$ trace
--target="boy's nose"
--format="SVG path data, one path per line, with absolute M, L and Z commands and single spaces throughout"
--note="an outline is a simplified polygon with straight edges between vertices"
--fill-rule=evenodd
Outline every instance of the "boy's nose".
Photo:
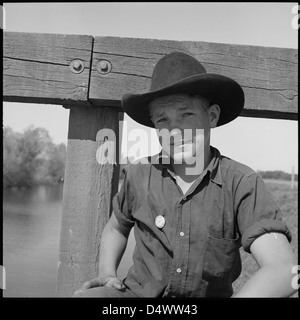
M 183 133 L 182 130 L 178 128 L 173 128 L 175 129 L 170 130 L 170 136 L 172 140 L 170 141 L 173 141 L 175 144 L 176 140 L 178 142 L 177 140 L 182 140 L 183 136 L 182 137 Z
M 182 122 L 180 121 L 176 118 L 172 119 L 170 119 L 168 129 L 171 133 L 173 130 L 175 135 L 177 131 L 178 130 L 182 132 L 183 128 L 182 127 Z
M 184 134 L 183 129 L 177 128 L 172 128 L 174 129 L 170 130 L 170 143 L 175 145 L 180 144 L 181 144 L 181 141 L 184 140 Z
M 171 137 L 175 137 L 183 134 L 183 130 L 179 128 L 172 128 L 174 129 L 170 129 L 170 135 Z

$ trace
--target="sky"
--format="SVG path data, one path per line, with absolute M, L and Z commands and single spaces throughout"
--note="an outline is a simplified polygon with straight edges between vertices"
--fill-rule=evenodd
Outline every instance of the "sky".
M 68 34 L 80 34 L 96 36 L 109 36 L 159 39 L 185 41 L 201 41 L 247 45 L 289 48 L 298 49 L 297 31 L 292 26 L 292 20 L 295 15 L 291 10 L 297 3 L 213 3 L 187 2 L 121 2 L 99 2 L 97 3 L 4 3 L 5 11 L 5 31 Z M 291 172 L 293 166 L 296 173 L 298 172 L 298 121 L 238 117 L 236 120 L 225 126 L 213 129 L 211 139 L 211 144 L 219 149 L 221 153 L 245 164 L 256 170 L 282 170 L 286 172 Z M 55 143 L 67 143 L 68 122 L 69 110 L 57 105 L 39 105 L 20 103 L 11 103 L 3 102 L 3 126 L 9 126 L 17 132 L 21 132 L 30 125 L 46 128 Z M 128 129 L 140 127 L 137 123 L 125 115 L 125 119 Z M 153 153 L 158 151 L 159 147 L 157 141 L 151 149 Z

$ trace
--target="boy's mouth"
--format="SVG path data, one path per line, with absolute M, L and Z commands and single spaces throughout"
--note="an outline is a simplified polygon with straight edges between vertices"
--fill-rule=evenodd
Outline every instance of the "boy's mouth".
M 190 144 L 193 143 L 193 139 L 189 139 L 191 140 L 184 140 L 173 142 L 170 143 L 170 145 L 174 147 L 178 147 L 182 146 L 186 144 Z

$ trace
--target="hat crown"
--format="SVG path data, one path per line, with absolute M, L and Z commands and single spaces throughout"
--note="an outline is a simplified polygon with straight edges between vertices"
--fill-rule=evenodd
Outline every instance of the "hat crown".
M 152 76 L 151 86 L 150 91 L 155 91 L 171 85 L 184 79 L 192 76 L 201 74 L 206 73 L 204 66 L 197 60 L 191 56 L 181 52 L 174 52 L 167 55 L 160 60 L 159 60 L 154 69 Z

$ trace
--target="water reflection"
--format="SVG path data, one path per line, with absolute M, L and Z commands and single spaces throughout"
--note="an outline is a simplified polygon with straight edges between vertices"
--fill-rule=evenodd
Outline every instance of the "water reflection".
M 41 186 L 26 190 L 9 190 L 3 192 L 3 259 L 7 274 L 6 289 L 2 295 L 6 296 L 32 297 L 55 296 L 56 278 L 60 228 L 61 216 L 63 185 L 55 186 Z
M 62 201 L 63 193 L 63 184 L 55 186 L 41 186 L 27 190 L 11 190 L 3 192 L 3 259 L 6 270 L 7 277 L 6 282 L 6 288 L 3 292 L 3 297 L 55 297 L 56 291 L 57 269 L 61 220 Z M 129 267 L 132 263 L 132 253 L 135 242 L 134 241 L 133 233 L 131 233 L 127 249 L 119 267 L 118 273 L 121 278 L 125 277 Z

